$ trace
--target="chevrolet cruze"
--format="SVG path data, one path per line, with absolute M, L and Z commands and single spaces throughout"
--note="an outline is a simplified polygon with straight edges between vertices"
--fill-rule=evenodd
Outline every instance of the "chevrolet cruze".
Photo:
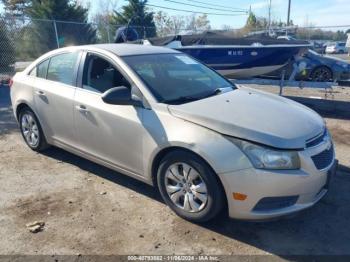
M 267 219 L 292 213 L 312 206 L 326 194 L 331 176 L 335 171 L 336 162 L 332 140 L 322 118 L 312 110 L 288 99 L 244 87 L 238 87 L 198 61 L 178 51 L 160 47 L 120 44 L 107 44 L 63 48 L 47 53 L 35 61 L 27 68 L 14 76 L 11 89 L 11 96 L 14 113 L 18 121 L 24 140 L 32 150 L 41 151 L 51 145 L 56 146 L 157 187 L 167 205 L 180 216 L 191 221 L 200 222 L 210 220 L 226 207 L 231 218 L 256 220 Z

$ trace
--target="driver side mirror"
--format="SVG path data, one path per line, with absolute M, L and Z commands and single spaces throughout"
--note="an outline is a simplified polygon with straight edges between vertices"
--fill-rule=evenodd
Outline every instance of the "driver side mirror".
M 133 100 L 131 89 L 124 86 L 119 86 L 110 89 L 103 93 L 102 98 L 103 101 L 108 104 L 119 105 L 125 105 L 142 106 L 142 101 L 134 99 Z

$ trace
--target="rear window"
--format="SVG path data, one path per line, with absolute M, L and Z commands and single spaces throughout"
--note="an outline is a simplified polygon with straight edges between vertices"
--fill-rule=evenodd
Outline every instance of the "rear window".
M 341 47 L 344 47 L 345 45 L 345 43 L 339 43 L 340 48 Z

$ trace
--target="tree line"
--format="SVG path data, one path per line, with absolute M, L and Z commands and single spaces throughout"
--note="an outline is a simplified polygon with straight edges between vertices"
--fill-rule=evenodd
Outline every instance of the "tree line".
M 310 23 L 306 23 L 306 24 L 300 27 L 295 27 L 295 30 L 291 30 L 294 34 L 297 39 L 317 40 L 338 41 L 345 41 L 347 38 L 347 33 L 350 33 L 350 29 L 344 31 L 340 30 L 335 31 L 320 29 L 322 28 L 317 28 L 314 24 Z M 248 34 L 246 33 L 268 29 L 269 25 L 268 19 L 264 17 L 258 17 L 252 12 L 250 12 L 245 25 L 239 32 L 243 34 Z M 287 24 L 281 21 L 271 20 L 271 28 L 286 28 Z M 293 20 L 291 20 L 289 26 L 293 28 L 295 26 Z
M 179 33 L 181 29 L 185 28 L 189 30 L 196 31 L 210 28 L 210 24 L 206 15 L 198 16 L 170 16 L 164 12 L 154 13 L 147 8 L 147 0 L 128 0 L 128 4 L 123 6 L 120 11 L 116 11 L 116 0 L 105 0 L 100 2 L 100 8 L 98 13 L 89 18 L 89 6 L 83 6 L 79 0 L 0 0 L 4 7 L 4 12 L 0 21 L 0 52 L 2 56 L 0 63 L 0 68 L 4 68 L 7 65 L 12 64 L 16 61 L 26 61 L 31 60 L 50 50 L 60 47 L 75 45 L 99 43 L 113 42 L 116 30 L 122 25 L 128 24 L 138 32 L 140 37 L 148 37 L 161 36 Z
M 0 71 L 8 70 L 8 67 L 16 61 L 29 61 L 54 48 L 75 45 L 113 42 L 116 30 L 122 25 L 128 24 L 138 32 L 140 37 L 166 36 L 182 33 L 195 33 L 211 29 L 210 21 L 206 15 L 171 16 L 164 11 L 153 12 L 147 6 L 147 0 L 129 0 L 118 12 L 116 6 L 117 0 L 106 0 L 100 1 L 99 13 L 92 15 L 89 6 L 83 6 L 80 0 L 0 0 L 5 8 L 0 20 Z M 346 36 L 346 31 L 329 31 L 308 28 L 297 30 L 297 37 L 307 39 L 345 40 Z M 231 30 L 241 36 L 253 31 L 266 29 L 269 21 L 263 17 L 258 17 L 251 11 L 244 27 L 238 30 Z M 272 21 L 270 25 L 278 27 L 287 26 L 279 21 Z M 222 29 L 232 29 L 228 24 Z

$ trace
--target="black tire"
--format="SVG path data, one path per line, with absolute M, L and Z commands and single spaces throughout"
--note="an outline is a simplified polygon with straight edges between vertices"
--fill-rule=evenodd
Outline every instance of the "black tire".
M 217 176 L 206 162 L 196 155 L 187 151 L 175 150 L 165 156 L 160 163 L 157 175 L 157 184 L 162 197 L 165 202 L 177 215 L 187 220 L 194 222 L 204 222 L 212 219 L 219 214 L 225 205 L 226 201 L 224 190 Z M 200 175 L 201 180 L 206 183 L 207 195 L 207 200 L 203 209 L 197 212 L 189 212 L 177 206 L 170 198 L 166 189 L 166 172 L 171 165 L 179 162 L 187 164 L 194 168 Z
M 344 50 L 340 50 L 339 53 L 340 54 L 344 54 Z
M 321 67 L 317 67 L 311 72 L 310 77 L 312 81 L 323 82 L 328 82 L 332 81 L 333 75 L 331 69 L 325 66 L 319 66 Z
M 27 107 L 25 107 L 19 112 L 18 119 L 21 133 L 24 140 L 29 147 L 33 150 L 39 152 L 44 150 L 48 148 L 50 146 L 49 145 L 46 140 L 45 136 L 42 130 L 40 123 L 35 115 L 32 110 Z M 37 126 L 38 132 L 38 142 L 34 144 L 30 144 L 27 140 L 24 133 L 23 128 L 23 122 L 22 120 L 25 115 L 30 115 L 34 120 Z

